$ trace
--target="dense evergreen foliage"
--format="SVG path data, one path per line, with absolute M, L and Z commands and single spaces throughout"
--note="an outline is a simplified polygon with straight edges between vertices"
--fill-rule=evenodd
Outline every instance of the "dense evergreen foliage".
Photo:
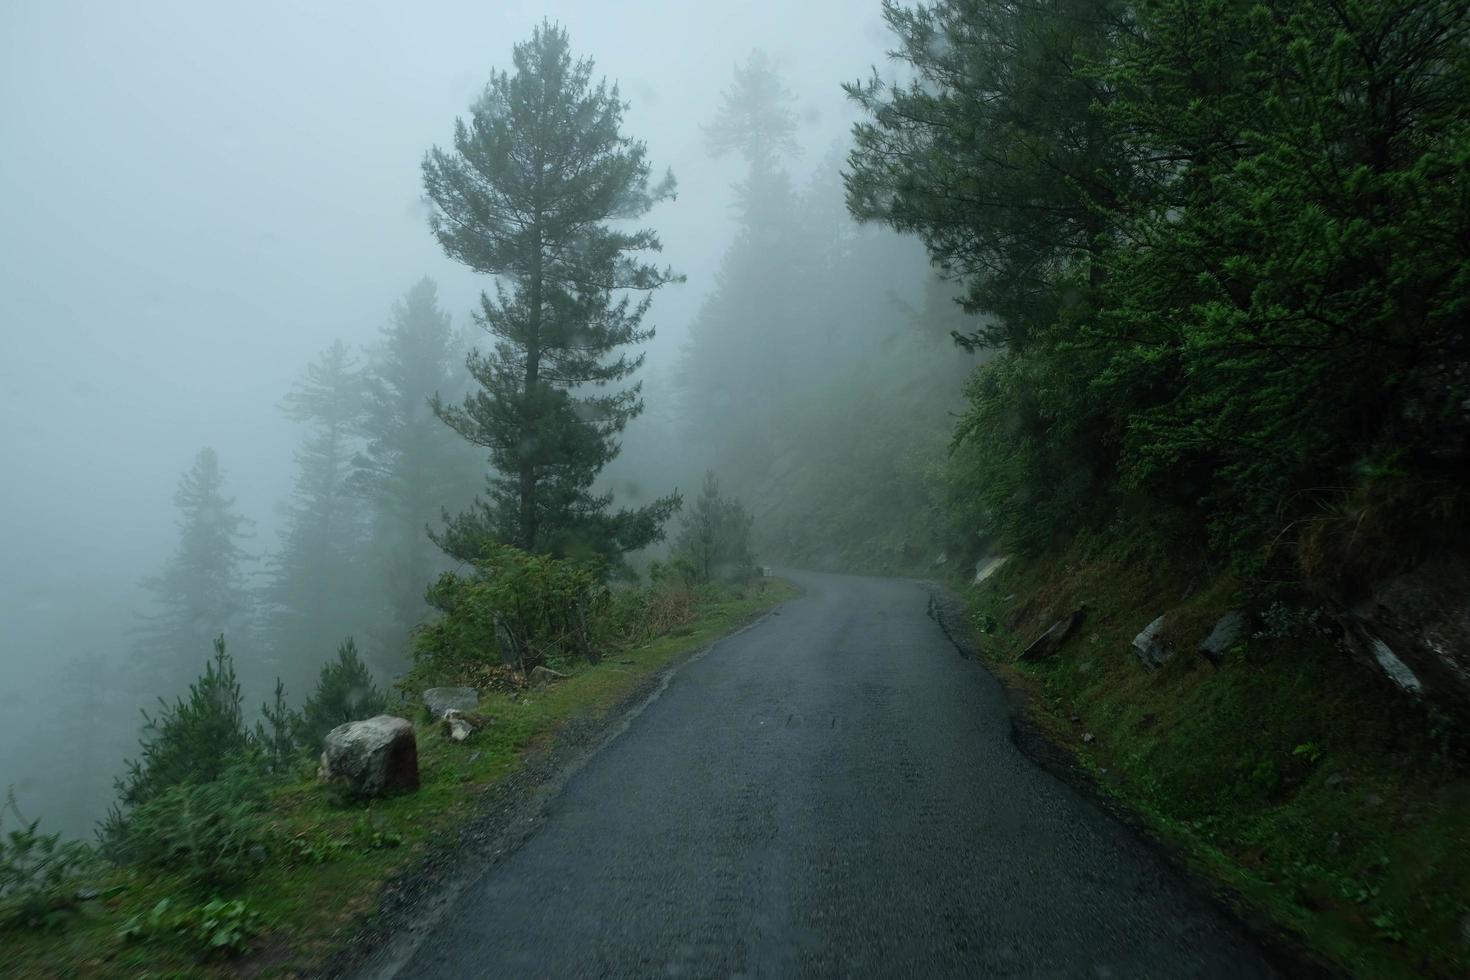
M 190 686 L 187 697 L 180 697 L 171 704 L 160 699 L 157 715 L 144 714 L 144 725 L 140 743 L 140 756 L 128 762 L 126 775 L 116 782 L 121 809 L 114 808 L 107 827 L 110 836 L 125 828 L 128 810 L 153 800 L 171 787 L 187 783 L 207 783 L 219 778 L 246 756 L 252 742 L 244 724 L 241 692 L 234 665 L 222 636 L 214 640 L 214 656 L 206 665 L 205 672 Z
M 348 722 L 372 717 L 384 713 L 388 706 L 388 699 L 377 687 L 369 670 L 359 657 L 353 640 L 349 637 L 338 647 L 336 659 L 322 666 L 314 692 L 304 703 L 299 715 L 292 720 L 292 733 L 297 745 L 314 750 L 332 729 Z
M 498 277 L 495 298 L 483 293 L 477 319 L 495 341 L 492 350 L 471 352 L 468 367 L 479 387 L 457 406 L 436 398 L 435 411 L 471 443 L 487 448 L 496 472 L 490 477 L 488 498 L 452 520 L 437 540 L 455 558 L 473 561 L 495 542 L 553 554 L 618 555 L 657 540 L 679 499 L 671 495 L 639 509 L 611 511 L 612 495 L 593 492 L 593 480 L 618 451 L 617 435 L 642 409 L 638 383 L 606 394 L 595 391 L 627 379 L 643 361 L 622 349 L 653 336 L 642 323 L 654 290 L 679 278 L 639 257 L 661 248 L 653 230 L 622 230 L 675 191 L 672 173 L 653 185 L 644 145 L 620 132 L 625 105 L 616 87 L 592 83 L 592 61 L 573 59 L 565 30 L 545 23 L 512 53 L 516 71 L 495 73 L 467 123 L 456 122 L 453 150 L 432 149 L 423 162 L 425 191 L 435 206 L 431 225 L 445 253 L 480 273 Z
M 1464 198 L 1470 150 L 1465 36 L 1470 16 L 1463 4 L 1166 2 L 1017 5 L 955 0 L 911 9 L 889 2 L 884 10 L 915 80 L 897 88 L 875 80 L 848 89 L 869 114 L 856 130 L 847 185 L 853 214 L 921 234 L 938 266 L 966 283 L 966 304 L 989 320 L 962 340 L 1003 351 L 969 386 L 970 410 L 956 432 L 951 501 L 1000 546 L 1035 551 L 1086 526 L 1145 519 L 1161 539 L 1210 544 L 1252 574 L 1301 576 L 1290 559 L 1332 546 L 1313 537 L 1367 522 L 1407 529 L 1431 514 L 1464 513 L 1469 212 Z M 1406 498 L 1419 498 L 1408 518 L 1393 506 Z

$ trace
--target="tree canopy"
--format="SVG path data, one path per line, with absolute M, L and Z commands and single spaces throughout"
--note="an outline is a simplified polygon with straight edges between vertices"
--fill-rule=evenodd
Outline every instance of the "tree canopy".
M 643 360 L 626 349 L 653 336 L 643 322 L 655 290 L 680 278 L 642 258 L 662 247 L 653 229 L 628 230 L 626 226 L 675 193 L 672 173 L 653 183 L 644 145 L 621 132 L 625 104 L 616 87 L 593 81 L 593 63 L 573 58 L 565 29 L 545 23 L 513 51 L 514 72 L 496 71 L 467 121 L 457 120 L 452 149 L 432 148 L 423 162 L 424 187 L 434 207 L 430 226 L 447 255 L 481 273 L 497 277 L 495 295 L 483 294 L 476 320 L 494 340 L 490 351 L 474 350 L 467 363 L 478 387 L 458 405 L 436 400 L 435 411 L 466 439 L 489 450 L 496 473 L 489 478 L 488 498 L 452 520 L 436 540 L 454 557 L 472 560 L 492 541 L 555 554 L 620 554 L 661 537 L 663 520 L 678 506 L 674 495 L 635 510 L 612 510 L 612 495 L 592 492 L 593 480 L 618 451 L 618 434 L 642 408 L 639 383 L 607 391 L 632 376 Z

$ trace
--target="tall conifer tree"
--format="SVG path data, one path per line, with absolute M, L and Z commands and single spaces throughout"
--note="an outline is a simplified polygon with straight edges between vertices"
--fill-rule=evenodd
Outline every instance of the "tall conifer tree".
M 297 474 L 290 502 L 286 506 L 280 549 L 270 560 L 270 580 L 265 590 L 270 645 L 290 688 L 297 689 L 315 673 L 316 666 L 330 655 L 342 638 L 360 625 L 364 606 L 360 554 L 364 531 L 361 502 L 349 492 L 348 484 L 362 410 L 362 378 L 347 345 L 338 340 L 311 363 L 281 404 L 287 417 L 308 427 L 296 456 Z
M 495 72 L 467 122 L 457 120 L 452 149 L 432 148 L 422 164 L 426 191 L 434 206 L 431 227 L 447 254 L 478 272 L 497 277 L 496 296 L 482 295 L 478 321 L 495 340 L 491 351 L 472 353 L 467 364 L 479 387 L 458 406 L 436 401 L 436 412 L 466 439 L 488 449 L 497 473 L 489 480 L 489 499 L 453 519 L 437 540 L 455 558 L 473 559 L 487 541 L 504 541 L 538 553 L 618 555 L 662 537 L 662 524 L 679 504 L 673 495 L 641 508 L 611 512 L 612 496 L 591 491 L 598 472 L 619 452 L 618 434 L 642 408 L 639 384 L 607 391 L 636 372 L 643 359 L 624 350 L 653 336 L 642 324 L 654 290 L 680 278 L 641 257 L 662 247 L 654 230 L 621 230 L 674 192 L 672 173 L 652 185 L 644 144 L 621 133 L 624 104 L 616 86 L 592 82 L 592 61 L 572 58 L 566 31 L 546 22 L 513 51 L 514 72 Z

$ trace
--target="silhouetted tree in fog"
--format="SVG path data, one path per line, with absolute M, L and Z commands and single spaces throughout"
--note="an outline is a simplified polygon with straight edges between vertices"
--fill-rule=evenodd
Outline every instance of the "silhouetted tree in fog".
M 280 550 L 269 561 L 270 578 L 264 592 L 269 645 L 291 687 L 300 686 L 341 639 L 360 625 L 365 610 L 361 550 L 364 528 L 361 501 L 349 492 L 348 484 L 362 410 L 362 377 L 347 347 L 339 339 L 310 364 L 281 406 L 288 418 L 309 428 L 296 456 L 297 473 L 291 499 L 285 508 Z
M 423 165 L 426 192 L 434 205 L 432 228 L 447 255 L 498 280 L 495 299 L 483 293 L 477 320 L 495 339 L 493 350 L 472 352 L 467 366 L 480 387 L 456 406 L 436 399 L 435 410 L 466 439 L 489 450 L 496 473 L 489 481 L 489 499 L 453 519 L 437 540 L 455 558 L 474 558 L 490 540 L 555 554 L 618 554 L 656 540 L 679 500 L 673 495 L 636 510 L 611 511 L 611 495 L 591 492 L 597 474 L 618 452 L 617 436 L 642 407 L 639 385 L 606 392 L 608 386 L 628 378 L 643 361 L 619 350 L 653 336 L 642 324 L 654 290 L 679 278 L 640 259 L 640 254 L 661 250 L 653 230 L 622 230 L 611 223 L 635 220 L 675 191 L 671 173 L 651 187 L 644 145 L 621 134 L 623 103 L 615 86 L 592 85 L 592 61 L 572 59 L 565 30 L 545 23 L 513 51 L 515 73 L 495 72 L 467 123 L 457 120 L 453 150 L 431 149 Z
M 368 443 L 355 460 L 354 487 L 369 504 L 371 532 L 367 553 L 372 593 L 381 608 L 368 625 L 369 632 L 389 655 L 406 651 L 406 636 L 427 610 L 424 589 L 449 563 L 429 538 L 428 528 L 446 509 L 459 507 L 472 500 L 481 472 L 480 454 L 434 414 L 431 402 L 437 396 L 456 398 L 466 385 L 462 350 L 453 333 L 449 316 L 439 308 L 435 281 L 425 276 L 393 307 L 391 320 L 371 354 L 364 381 L 365 394 L 361 430 Z
M 224 474 L 213 448 L 201 449 L 190 469 L 181 477 L 174 499 L 179 511 L 179 540 L 176 552 L 160 575 L 145 580 L 144 585 L 155 597 L 159 609 L 140 630 L 136 649 L 148 672 L 167 684 L 193 677 L 200 662 L 207 658 L 215 637 L 225 630 L 236 636 L 249 627 L 250 604 L 239 567 L 247 554 L 239 545 L 251 522 L 234 511 L 234 499 L 224 496 Z
M 792 315 L 811 284 L 802 271 L 809 257 L 792 229 L 800 202 L 781 160 L 796 153 L 794 101 L 766 54 L 757 50 L 736 71 L 715 118 L 705 132 L 707 150 L 714 158 L 737 152 L 746 163 L 746 173 L 735 189 L 739 224 L 736 237 L 722 260 L 714 291 L 706 300 L 692 326 L 678 377 L 685 414 L 695 445 L 720 446 L 718 463 L 735 475 L 762 472 L 770 465 L 770 436 L 780 396 L 801 380 L 789 362 Z

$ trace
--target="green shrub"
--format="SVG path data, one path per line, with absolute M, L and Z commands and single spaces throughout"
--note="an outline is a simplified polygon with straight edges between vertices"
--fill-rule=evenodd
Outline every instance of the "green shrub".
M 138 941 L 170 933 L 178 934 L 205 956 L 233 956 L 244 952 L 250 940 L 262 931 L 261 917 L 242 900 L 225 901 L 218 898 L 180 911 L 173 911 L 173 899 L 163 898 L 150 911 L 132 916 L 118 932 L 121 937 L 130 941 Z
M 242 880 L 265 859 L 265 846 L 259 815 L 266 798 L 262 777 L 244 765 L 215 781 L 199 784 L 187 783 L 174 786 L 129 813 L 125 833 L 116 850 L 117 856 L 149 867 L 182 875 L 190 884 L 201 887 L 224 885 Z
M 421 672 L 450 680 L 487 663 L 508 663 L 523 673 L 543 664 L 576 658 L 596 659 L 591 628 L 610 600 L 609 592 L 594 566 L 570 560 L 531 554 L 509 546 L 487 548 L 471 576 L 446 573 L 428 590 L 427 601 L 444 615 L 419 633 L 415 654 Z
M 339 725 L 379 715 L 387 710 L 388 698 L 374 683 L 370 672 L 357 653 L 354 641 L 349 637 L 339 647 L 336 660 L 322 666 L 316 689 L 292 723 L 295 744 L 317 752 L 326 735 Z
M 627 589 L 615 591 L 596 625 L 598 637 L 613 645 L 637 645 L 687 626 L 696 618 L 700 592 L 689 586 L 682 575 L 665 573 L 658 562 L 649 570 L 655 585 L 646 589 Z
M 738 501 L 721 495 L 713 472 L 706 472 L 702 491 L 682 518 L 681 529 L 674 542 L 673 559 L 676 566 L 686 569 L 687 580 L 693 585 L 706 584 L 717 580 L 744 581 L 753 574 L 755 563 L 751 545 L 753 518 Z
M 0 926 L 42 927 L 57 924 L 61 914 L 74 904 L 75 886 L 71 880 L 93 860 L 91 850 L 79 842 L 63 842 L 58 834 L 41 834 L 38 829 L 39 821 L 32 821 L 0 838 Z
M 214 641 L 215 653 L 203 676 L 190 686 L 189 696 L 170 705 L 160 699 L 161 710 L 155 717 L 143 712 L 145 722 L 140 740 L 141 758 L 128 761 L 126 775 L 116 782 L 120 800 L 103 823 L 102 834 L 105 843 L 126 836 L 127 811 L 158 797 L 169 788 L 187 783 L 206 783 L 214 781 L 249 757 L 253 742 L 243 723 L 240 686 L 222 635 Z

